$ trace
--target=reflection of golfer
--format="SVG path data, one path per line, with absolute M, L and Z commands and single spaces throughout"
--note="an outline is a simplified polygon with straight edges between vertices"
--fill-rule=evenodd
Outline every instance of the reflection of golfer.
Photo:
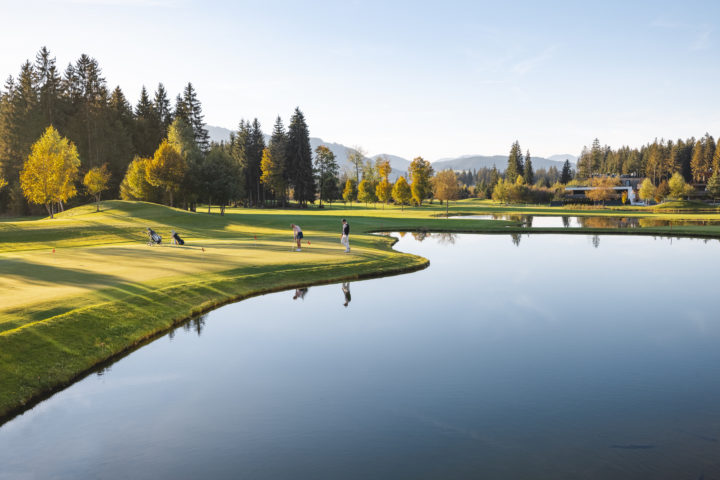
M 344 294 L 345 300 L 344 306 L 347 307 L 351 300 L 351 295 L 349 285 L 350 284 L 346 282 L 342 284 L 342 290 Z
M 348 224 L 346 219 L 342 219 L 342 227 L 341 244 L 345 246 L 346 247 L 345 252 L 348 253 L 350 252 L 349 241 L 349 237 L 350 229 L 349 224 Z
M 295 251 L 301 251 L 301 241 L 303 237 L 303 233 L 301 229 L 298 225 L 292 224 L 291 225 L 293 232 L 294 238 L 296 242 L 297 246 L 297 250 Z
M 304 301 L 304 298 L 308 291 L 308 288 L 297 288 L 293 297 L 293 301 L 299 298 Z

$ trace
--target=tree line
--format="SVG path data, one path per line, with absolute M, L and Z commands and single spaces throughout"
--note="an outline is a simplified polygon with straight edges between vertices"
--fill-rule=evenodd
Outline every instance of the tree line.
M 159 202 L 194 210 L 199 202 L 219 206 L 222 214 L 226 205 L 261 206 L 287 206 L 292 198 L 301 208 L 315 202 L 356 201 L 422 205 L 425 200 L 432 198 L 436 187 L 444 192 L 441 197 L 455 198 L 462 191 L 453 172 L 451 185 L 435 185 L 433 167 L 419 156 L 412 163 L 406 180 L 403 176 L 390 183 L 391 163 L 383 157 L 373 164 L 358 147 L 348 154 L 355 173 L 341 172 L 334 154 L 323 145 L 311 152 L 308 126 L 301 109 L 295 109 L 286 128 L 281 118 L 277 118 L 267 142 L 258 120 L 242 120 L 227 142 L 211 143 L 204 120 L 201 103 L 191 82 L 176 98 L 173 107 L 162 82 L 152 94 L 143 86 L 137 104 L 132 107 L 119 86 L 110 90 L 97 60 L 84 54 L 60 75 L 55 57 L 43 46 L 33 62 L 24 62 L 16 79 L 10 76 L 0 94 L 0 210 L 20 214 L 32 213 L 31 204 L 44 205 L 50 215 L 69 204 L 91 198 L 99 203 L 101 194 L 114 198 Z
M 45 46 L 36 55 L 34 62 L 28 60 L 23 64 L 17 77 L 9 76 L 0 92 L 0 176 L 8 184 L 0 193 L 0 211 L 10 211 L 17 214 L 30 214 L 30 208 L 22 193 L 20 174 L 34 144 L 50 125 L 76 147 L 80 162 L 79 171 L 86 172 L 105 165 L 109 176 L 109 194 L 114 197 L 119 194 L 121 180 L 133 158 L 151 156 L 167 136 L 173 119 L 180 119 L 191 127 L 197 148 L 206 153 L 210 146 L 209 137 L 203 121 L 202 108 L 193 85 L 189 82 L 183 92 L 176 96 L 173 107 L 168 93 L 163 84 L 159 84 L 152 95 L 143 86 L 137 106 L 132 107 L 120 87 L 110 88 L 96 59 L 84 54 L 61 73 L 56 60 Z
M 584 147 L 577 163 L 577 178 L 586 179 L 598 174 L 611 175 L 628 175 L 642 178 L 647 177 L 656 185 L 664 181 L 669 181 L 675 173 L 681 174 L 686 182 L 705 184 L 716 173 L 720 172 L 720 146 L 710 134 L 706 133 L 703 137 L 673 140 L 657 139 L 639 148 L 624 146 L 614 150 L 606 145 L 602 146 L 597 138 L 590 147 Z

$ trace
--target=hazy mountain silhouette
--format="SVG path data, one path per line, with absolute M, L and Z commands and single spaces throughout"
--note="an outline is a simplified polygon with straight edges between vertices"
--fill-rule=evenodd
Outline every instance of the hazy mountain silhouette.
M 486 156 L 482 155 L 465 155 L 460 157 L 439 159 L 431 163 L 436 171 L 450 168 L 454 170 L 477 170 L 485 167 L 492 168 L 494 164 L 499 171 L 504 171 L 507 164 L 507 155 Z M 317 137 L 311 137 L 310 141 L 313 152 L 320 144 L 328 147 L 335 155 L 341 170 L 350 173 L 354 172 L 354 167 L 347 161 L 349 147 L 338 143 L 327 142 Z M 560 169 L 567 158 L 572 165 L 576 163 L 577 157 L 570 154 L 557 154 L 548 158 L 538 157 L 532 157 L 533 169 L 555 167 Z M 369 157 L 373 162 L 379 157 L 387 157 L 390 161 L 393 171 L 391 177 L 393 181 L 400 175 L 405 175 L 410 164 L 410 160 L 392 154 L 379 154 Z M 206 126 L 212 142 L 229 141 L 231 130 L 222 127 L 212 126 Z M 264 137 L 269 142 L 269 134 Z

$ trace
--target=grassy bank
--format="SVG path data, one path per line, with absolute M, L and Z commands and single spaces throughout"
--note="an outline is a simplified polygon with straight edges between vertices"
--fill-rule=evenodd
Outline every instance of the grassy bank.
M 368 234 L 379 231 L 408 230 L 502 233 L 529 231 L 515 222 L 446 219 L 438 216 L 445 210 L 439 205 L 410 209 L 332 206 L 324 209 L 295 210 L 229 209 L 225 216 L 192 213 L 146 203 L 113 201 L 105 202 L 103 211 L 95 214 L 93 206 L 80 207 L 63 213 L 55 219 L 0 220 L 0 417 L 20 410 L 43 395 L 67 384 L 96 365 L 123 352 L 192 315 L 204 312 L 224 303 L 262 293 L 300 286 L 411 271 L 427 266 L 427 259 L 394 251 L 389 238 Z M 659 213 L 648 210 L 580 210 L 496 205 L 490 202 L 473 200 L 452 204 L 451 214 L 501 213 L 506 214 L 648 216 L 666 219 L 688 218 L 687 214 Z M 572 233 L 656 234 L 720 236 L 720 227 L 708 226 L 624 230 L 616 229 L 573 229 Z M 187 241 L 186 246 L 145 246 L 145 228 L 150 226 L 168 239 L 170 228 L 180 232 Z M 352 226 L 352 253 L 345 256 L 339 243 L 340 219 L 347 216 Z M 302 226 L 306 237 L 302 252 L 292 252 L 291 221 Z M 558 233 L 565 229 L 548 228 L 531 230 L 540 233 Z M 720 221 L 720 214 L 706 212 L 701 218 Z

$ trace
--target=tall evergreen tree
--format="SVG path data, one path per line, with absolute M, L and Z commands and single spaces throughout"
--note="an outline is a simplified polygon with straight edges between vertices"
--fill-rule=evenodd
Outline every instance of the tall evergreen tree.
M 158 147 L 162 139 L 162 129 L 159 118 L 153 104 L 144 85 L 141 90 L 140 98 L 135 108 L 135 123 L 133 131 L 133 139 L 137 154 L 143 157 L 150 157 Z
M 159 121 L 161 127 L 160 138 L 166 138 L 169 127 L 173 120 L 173 113 L 170 105 L 170 101 L 163 83 L 159 83 L 153 99 L 153 107 L 155 111 L 155 114 Z
M 43 125 L 59 124 L 61 111 L 61 79 L 56 66 L 56 59 L 50 55 L 49 50 L 43 46 L 36 56 L 35 67 L 40 108 L 43 118 Z
M 276 196 L 283 206 L 287 205 L 288 193 L 288 187 L 290 184 L 290 179 L 288 173 L 288 169 L 286 165 L 287 159 L 286 148 L 287 150 L 287 135 L 281 117 L 277 116 L 269 144 L 270 156 L 278 171 L 279 178 L 277 187 Z
M 512 144 L 508 160 L 507 166 L 504 177 L 514 183 L 518 176 L 522 176 L 524 172 L 523 165 L 523 158 L 521 148 L 518 141 L 516 141 Z
M 535 173 L 533 169 L 531 158 L 529 150 L 527 150 L 525 157 L 523 179 L 524 177 L 525 184 L 529 186 L 534 184 L 535 180 Z
M 181 117 L 187 123 L 192 127 L 195 137 L 195 141 L 201 151 L 206 152 L 209 150 L 210 143 L 208 131 L 205 127 L 204 116 L 202 113 L 202 107 L 192 83 L 188 83 L 183 92 L 182 98 L 178 97 L 180 105 L 176 107 L 176 115 Z
M 233 157 L 241 169 L 243 181 L 243 190 L 246 196 L 246 205 L 258 205 L 262 198 L 262 184 L 261 180 L 262 172 L 261 164 L 262 160 L 262 153 L 265 147 L 264 137 L 259 123 L 256 118 L 252 123 L 241 120 L 239 127 L 234 139 L 232 147 Z
M 572 173 L 569 160 L 566 159 L 563 165 L 562 171 L 561 172 L 559 181 L 563 184 L 567 184 L 572 178 Z
M 312 164 L 312 153 L 310 145 L 309 134 L 308 128 L 303 114 L 298 107 L 296 108 L 289 124 L 287 148 L 286 154 L 288 171 L 291 184 L 294 190 L 294 198 L 302 207 L 306 207 L 308 202 L 314 201 L 315 197 L 315 188 Z
M 119 185 L 128 165 L 134 156 L 133 133 L 135 127 L 132 108 L 118 85 L 113 91 L 110 97 L 105 121 L 107 125 L 104 143 L 102 163 L 108 165 L 110 176 L 108 188 L 113 196 L 119 192 Z

